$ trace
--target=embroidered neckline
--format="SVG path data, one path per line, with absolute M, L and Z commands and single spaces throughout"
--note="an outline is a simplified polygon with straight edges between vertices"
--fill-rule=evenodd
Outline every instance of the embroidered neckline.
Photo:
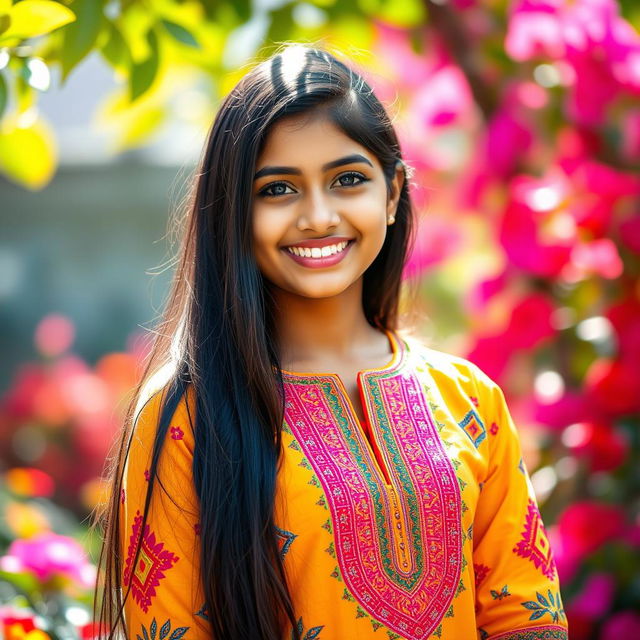
M 392 352 L 390 360 L 381 367 L 359 370 L 356 377 L 359 379 L 363 376 L 373 374 L 393 374 L 404 364 L 406 353 L 408 348 L 404 340 L 397 335 L 392 331 L 384 330 L 384 334 L 387 336 Z M 281 369 L 284 378 L 325 378 L 340 379 L 339 374 L 334 372 L 304 372 Z

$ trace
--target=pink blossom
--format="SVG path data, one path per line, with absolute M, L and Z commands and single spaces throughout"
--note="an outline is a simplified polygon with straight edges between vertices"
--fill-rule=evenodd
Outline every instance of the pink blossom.
M 589 575 L 580 593 L 572 600 L 569 608 L 571 613 L 595 620 L 605 615 L 610 609 L 615 593 L 616 585 L 615 578 L 609 574 L 601 572 Z
M 49 314 L 42 319 L 38 325 L 35 332 L 35 343 L 41 353 L 46 356 L 58 356 L 67 350 L 72 343 L 75 336 L 75 328 L 73 324 L 67 317 L 60 314 Z
M 591 500 L 585 500 L 570 504 L 560 516 L 558 520 L 558 531 L 563 545 L 566 545 L 567 551 L 577 559 L 581 559 L 599 549 L 602 545 L 611 540 L 616 539 L 624 533 L 625 523 L 624 511 L 620 507 Z
M 588 242 L 579 242 L 572 249 L 570 262 L 563 270 L 562 275 L 564 279 L 570 282 L 575 282 L 594 275 L 609 279 L 616 279 L 622 274 L 623 264 L 614 242 L 608 238 L 602 238 Z
M 553 402 L 549 403 L 543 402 L 541 398 L 535 397 L 533 399 L 532 415 L 537 422 L 552 428 L 563 428 L 570 424 L 586 420 L 593 415 L 594 410 L 588 397 L 581 393 L 569 391 L 565 391 L 561 397 Z
M 585 377 L 585 391 L 590 394 L 595 405 L 602 414 L 614 417 L 640 411 L 640 378 L 636 361 L 621 358 L 615 359 L 599 358 L 593 362 L 589 368 Z
M 574 423 L 567 428 L 563 435 L 563 441 L 572 451 L 576 456 L 586 458 L 592 471 L 610 471 L 619 467 L 626 459 L 629 449 L 629 442 L 622 432 L 612 423 L 601 421 L 585 421 Z
M 50 532 L 46 532 L 29 539 L 19 539 L 12 542 L 6 554 L 0 560 L 3 569 L 13 572 L 29 572 L 35 575 L 43 583 L 56 576 L 64 577 L 86 588 L 91 588 L 95 581 L 95 567 L 88 562 L 86 554 L 81 545 L 72 538 L 55 534 Z
M 640 215 L 636 215 L 625 220 L 620 224 L 619 229 L 620 237 L 623 243 L 633 251 L 636 253 L 640 254 Z
M 441 216 L 427 215 L 419 219 L 415 242 L 411 255 L 405 265 L 404 278 L 417 277 L 429 267 L 442 261 L 457 251 L 462 241 L 460 227 L 452 221 Z
M 606 314 L 606 316 L 613 326 L 616 334 L 618 345 L 618 352 L 631 361 L 640 361 L 640 300 L 632 293 L 631 293 L 618 302 L 610 306 Z
M 640 614 L 634 611 L 628 610 L 614 613 L 604 622 L 601 634 L 600 636 L 601 640 L 615 640 L 636 638 L 640 637 Z
M 485 144 L 486 168 L 496 175 L 504 177 L 510 176 L 521 161 L 524 155 L 532 146 L 534 139 L 532 128 L 529 124 L 525 123 L 522 117 L 517 115 L 515 110 L 504 107 L 496 111 L 488 124 Z

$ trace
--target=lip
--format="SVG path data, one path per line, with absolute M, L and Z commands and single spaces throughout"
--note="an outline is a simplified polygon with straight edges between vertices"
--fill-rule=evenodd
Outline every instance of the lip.
M 343 241 L 349 241 L 344 250 L 338 253 L 323 257 L 317 258 L 298 256 L 290 252 L 285 248 L 281 249 L 287 256 L 300 265 L 309 268 L 324 268 L 332 266 L 342 261 L 349 252 L 354 241 L 347 238 L 339 239 L 335 238 L 331 238 L 331 242 L 326 242 L 322 245 L 295 244 L 290 246 L 298 246 L 311 248 L 316 247 L 320 247 L 329 245 Z
M 283 248 L 292 247 L 315 248 L 322 248 L 334 244 L 338 244 L 341 242 L 354 240 L 353 238 L 340 236 L 330 236 L 328 237 L 303 240 L 284 246 Z

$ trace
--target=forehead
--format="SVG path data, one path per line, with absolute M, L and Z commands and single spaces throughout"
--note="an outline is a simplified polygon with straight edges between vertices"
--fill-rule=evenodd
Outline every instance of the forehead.
M 266 165 L 276 165 L 304 167 L 318 166 L 343 156 L 359 153 L 366 157 L 375 165 L 379 165 L 376 157 L 368 149 L 349 137 L 324 114 L 316 114 L 310 113 L 285 117 L 274 124 L 267 135 L 258 159 L 257 170 Z

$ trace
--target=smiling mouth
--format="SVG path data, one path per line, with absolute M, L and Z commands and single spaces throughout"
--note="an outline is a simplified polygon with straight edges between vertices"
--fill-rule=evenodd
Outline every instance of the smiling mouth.
M 338 243 L 321 247 L 305 247 L 289 246 L 284 249 L 290 253 L 298 257 L 315 258 L 315 259 L 329 257 L 329 256 L 341 253 L 345 250 L 351 241 L 343 241 Z

